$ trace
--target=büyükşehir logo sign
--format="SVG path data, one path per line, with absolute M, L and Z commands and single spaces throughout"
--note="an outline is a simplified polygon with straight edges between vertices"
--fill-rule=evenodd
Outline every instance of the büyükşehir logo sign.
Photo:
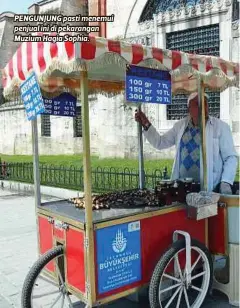
M 112 226 L 97 230 L 96 236 L 97 246 L 97 256 L 98 278 L 98 293 L 100 294 L 108 292 L 141 280 L 141 260 L 140 221 L 134 221 L 136 222 L 127 223 L 115 226 Z

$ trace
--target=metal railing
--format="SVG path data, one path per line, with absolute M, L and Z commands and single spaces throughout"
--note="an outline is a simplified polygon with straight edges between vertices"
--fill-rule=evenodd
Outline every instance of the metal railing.
M 139 178 L 138 170 L 134 169 L 126 168 L 121 169 L 112 167 L 108 168 L 96 167 L 98 168 L 92 169 L 92 188 L 93 192 L 104 192 L 138 188 Z M 74 166 L 66 167 L 62 165 L 58 166 L 54 165 L 40 164 L 39 168 L 41 185 L 51 186 L 79 190 L 84 190 L 83 175 L 83 167 L 79 168 Z M 0 174 L 2 179 L 22 182 L 33 183 L 33 163 L 10 163 L 0 162 Z M 158 180 L 168 178 L 168 171 L 166 166 L 163 170 L 157 169 L 153 171 L 145 170 L 145 186 L 148 188 L 154 188 Z

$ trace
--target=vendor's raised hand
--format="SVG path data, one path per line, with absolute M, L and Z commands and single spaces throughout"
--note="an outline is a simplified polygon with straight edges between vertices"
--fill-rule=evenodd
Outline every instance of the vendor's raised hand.
M 135 113 L 135 120 L 141 124 L 144 128 L 144 129 L 148 129 L 151 124 L 146 115 L 140 110 L 136 110 Z

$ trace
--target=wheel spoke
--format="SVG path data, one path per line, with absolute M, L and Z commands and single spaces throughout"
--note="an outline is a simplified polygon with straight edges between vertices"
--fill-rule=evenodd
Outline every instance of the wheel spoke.
M 73 308 L 73 305 L 71 300 L 68 294 L 66 294 L 67 302 L 68 300 L 69 306 L 71 308 Z
M 64 306 L 65 298 L 65 294 L 64 293 L 62 299 L 61 308 L 65 307 Z
M 60 287 L 58 286 L 60 285 L 53 280 L 49 280 L 51 279 L 48 277 L 46 277 L 42 275 L 40 275 L 39 278 L 44 281 L 53 285 L 56 287 Z
M 199 292 L 203 292 L 203 289 L 201 289 L 197 287 L 192 285 L 191 288 Z
M 180 283 L 177 284 L 167 288 L 160 291 L 159 294 L 161 294 L 173 289 L 178 287 L 182 284 Z
M 63 295 L 61 292 L 59 295 L 51 306 L 50 308 L 53 308 L 58 301 L 61 297 Z
M 190 306 L 187 294 L 186 288 L 184 286 L 184 293 L 186 304 L 187 304 L 187 308 L 190 308 Z
M 178 255 L 177 255 L 175 259 L 178 271 L 181 279 L 183 279 L 183 277 L 180 265 Z
M 181 286 L 179 286 L 177 290 L 175 292 L 171 298 L 168 302 L 166 306 L 164 307 L 167 308 L 168 308 L 175 298 L 180 290 L 181 290 Z
M 191 280 L 193 280 L 206 274 L 206 271 L 203 272 L 198 274 L 194 276 L 192 276 Z
M 52 295 L 60 292 L 58 291 L 60 290 L 55 290 L 57 291 L 54 291 L 44 294 L 32 296 L 33 299 L 35 299 L 43 297 L 50 295 Z
M 60 279 L 62 285 L 64 285 L 64 281 L 62 277 L 62 275 L 59 268 L 57 261 L 56 264 L 57 273 Z
M 182 296 L 183 291 L 183 287 L 182 287 L 178 297 L 178 299 L 176 308 L 179 308 L 180 306 L 180 304 Z
M 163 277 L 165 277 L 169 279 L 173 280 L 180 283 L 181 281 L 181 279 L 179 279 L 167 274 L 163 274 Z
M 193 265 L 191 269 L 191 273 L 201 258 L 201 255 L 199 255 L 197 259 Z

